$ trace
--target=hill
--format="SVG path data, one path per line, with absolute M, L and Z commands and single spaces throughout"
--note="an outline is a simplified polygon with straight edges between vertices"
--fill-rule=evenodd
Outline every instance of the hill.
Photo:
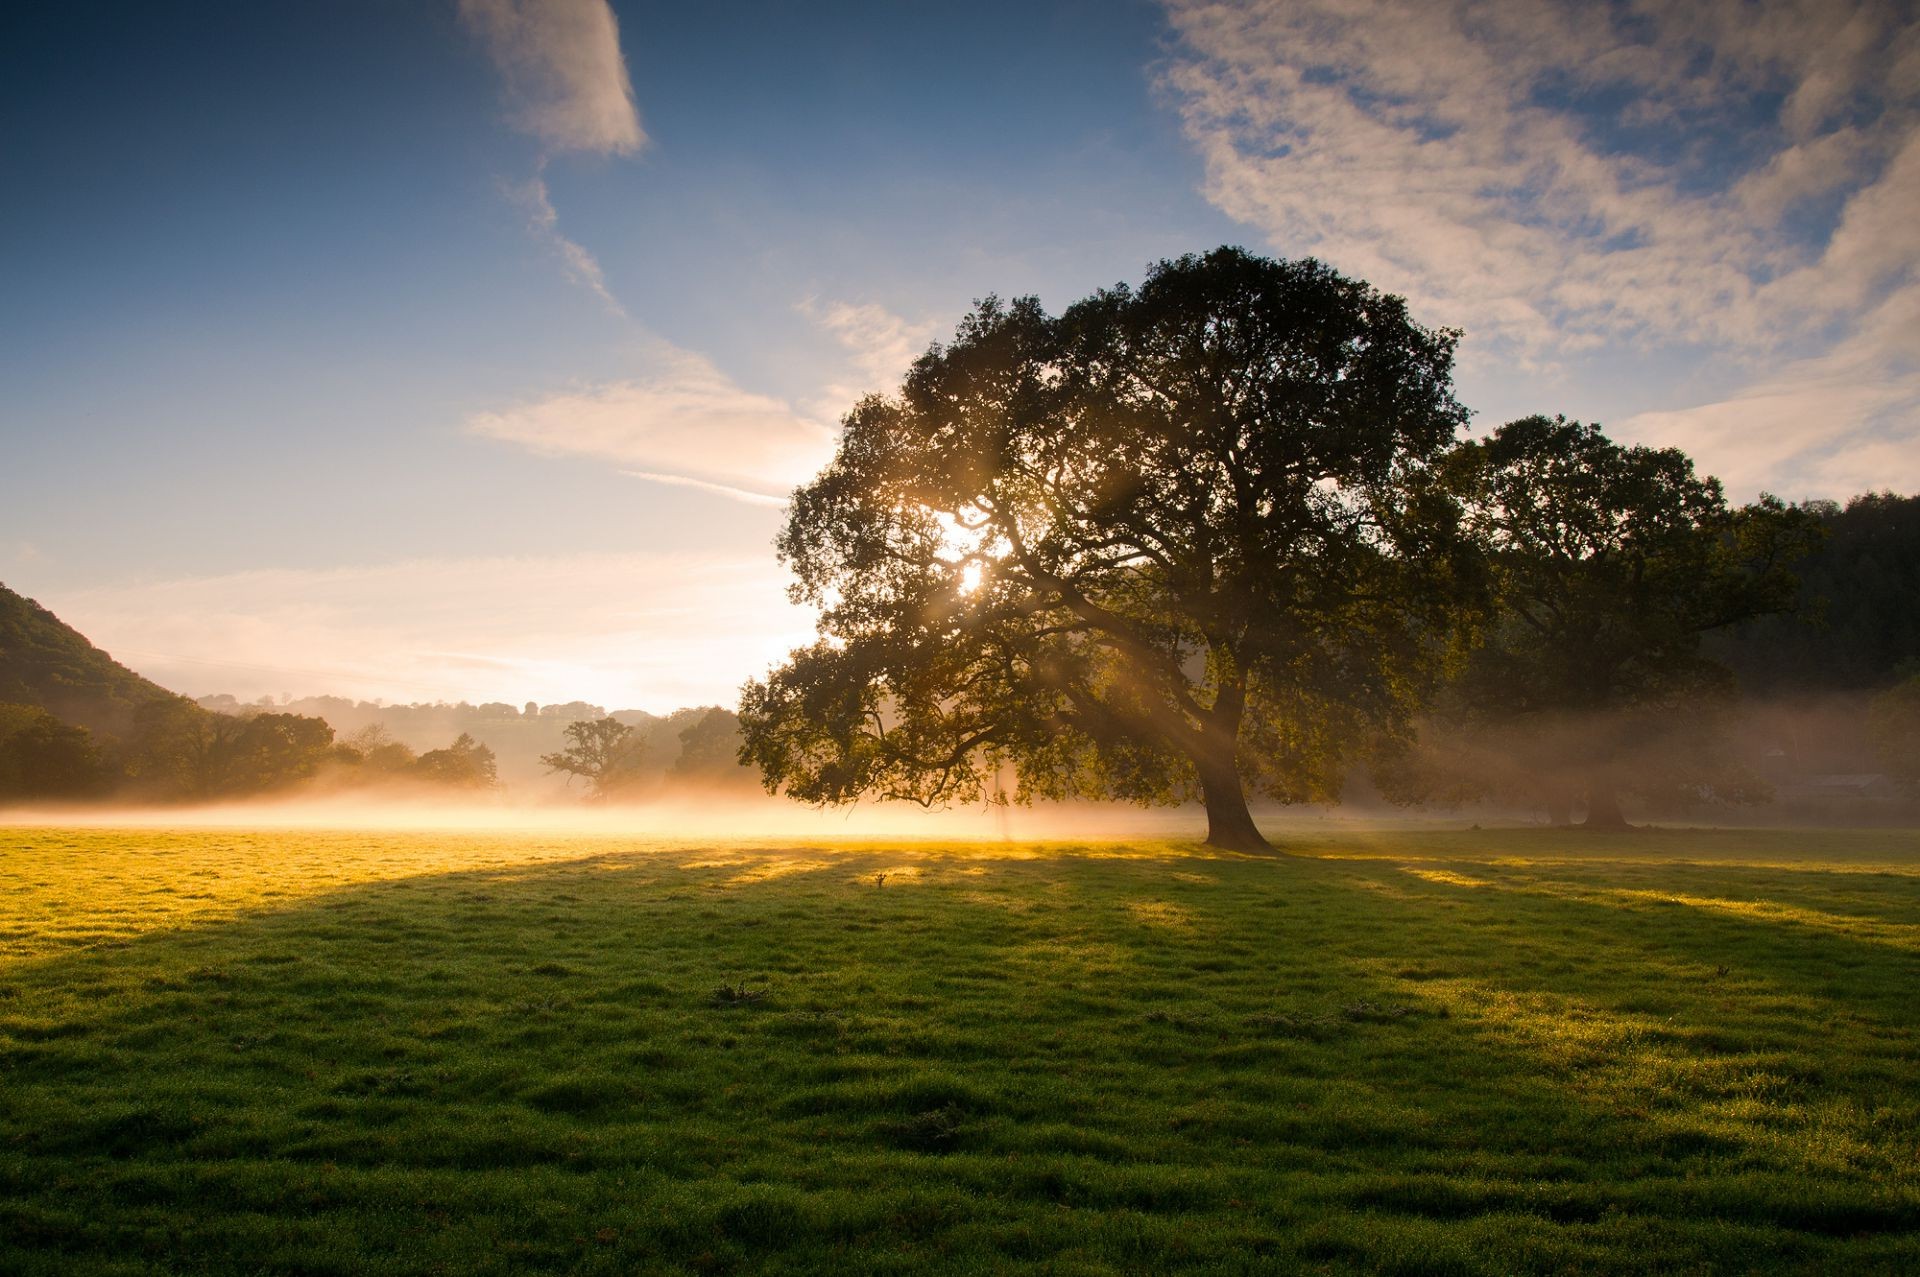
M 137 708 L 156 700 L 176 699 L 175 694 L 121 665 L 40 604 L 0 585 L 0 702 L 39 706 L 62 720 L 98 733 L 123 737 L 130 730 Z

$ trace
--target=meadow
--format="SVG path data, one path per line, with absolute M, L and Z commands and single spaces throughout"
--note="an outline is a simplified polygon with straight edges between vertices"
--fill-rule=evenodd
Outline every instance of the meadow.
M 11 1273 L 1561 1273 L 1909 1272 L 1920 1270 L 1920 833 L 1898 831 L 1325 831 L 1288 839 L 1280 858 L 1228 857 L 1188 843 L 980 844 L 656 840 L 475 833 L 0 828 L 0 1271 Z

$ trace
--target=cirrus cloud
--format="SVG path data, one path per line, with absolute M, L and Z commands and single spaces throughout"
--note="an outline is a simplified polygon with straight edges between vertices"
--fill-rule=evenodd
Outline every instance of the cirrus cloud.
M 706 358 L 694 352 L 663 345 L 652 352 L 645 375 L 565 391 L 470 417 L 465 426 L 473 434 L 513 443 L 543 455 L 584 457 L 610 462 L 638 478 L 699 487 L 747 502 L 777 505 L 832 457 L 833 430 L 801 415 L 781 399 L 744 390 Z

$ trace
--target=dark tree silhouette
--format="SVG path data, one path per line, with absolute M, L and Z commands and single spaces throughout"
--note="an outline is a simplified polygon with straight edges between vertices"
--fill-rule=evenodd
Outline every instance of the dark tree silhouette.
M 493 751 L 466 733 L 461 733 L 449 746 L 424 753 L 412 763 L 409 774 L 430 783 L 465 789 L 489 789 L 497 783 L 497 764 Z
M 633 728 L 611 717 L 571 722 L 564 731 L 568 742 L 566 750 L 541 756 L 541 762 L 549 772 L 562 772 L 587 780 L 596 795 L 604 797 L 634 782 L 645 751 Z
M 1456 720 L 1497 734 L 1481 738 L 1496 751 L 1525 752 L 1519 766 L 1534 775 L 1573 778 L 1585 791 L 1588 826 L 1624 828 L 1619 791 L 1711 776 L 1716 762 L 1703 729 L 1734 688 L 1726 668 L 1702 653 L 1702 635 L 1792 606 L 1797 584 L 1790 568 L 1820 536 L 1815 516 L 1769 497 L 1740 509 L 1729 509 L 1717 479 L 1698 477 L 1683 451 L 1619 446 L 1593 425 L 1537 415 L 1507 424 L 1484 441 L 1463 445 L 1449 462 L 1470 509 L 1469 524 L 1490 565 L 1496 607 L 1449 698 Z M 1557 820 L 1570 804 L 1570 795 L 1547 795 Z
M 1419 627 L 1440 614 L 1453 586 L 1452 506 L 1429 478 L 1466 417 L 1449 388 L 1455 334 L 1411 323 L 1403 302 L 1313 261 L 1274 261 L 1229 248 L 1157 264 L 1141 287 L 1103 290 L 1053 319 L 1033 299 L 979 304 L 951 343 L 918 360 L 896 396 L 867 398 L 849 414 L 835 461 L 795 498 L 778 550 L 797 575 L 796 597 L 822 606 L 819 641 L 742 693 L 743 760 L 758 767 L 767 786 L 806 801 L 839 804 L 867 793 L 933 804 L 989 797 L 1001 766 L 1017 769 L 1016 796 L 1111 796 L 1151 803 L 1203 798 L 1214 846 L 1266 849 L 1245 802 L 1245 783 L 1283 802 L 1335 796 L 1346 759 L 1369 738 L 1403 730 L 1425 650 Z

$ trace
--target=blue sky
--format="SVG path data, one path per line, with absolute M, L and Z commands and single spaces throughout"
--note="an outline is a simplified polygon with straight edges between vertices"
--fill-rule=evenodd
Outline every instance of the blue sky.
M 0 17 L 0 388 L 0 581 L 38 597 L 137 668 L 180 690 L 672 704 L 721 699 L 806 632 L 769 553 L 779 494 L 824 458 L 834 421 L 857 394 L 884 387 L 981 294 L 1036 293 L 1055 308 L 1164 256 L 1232 241 L 1277 254 L 1314 253 L 1409 298 L 1424 321 L 1466 328 L 1459 387 L 1482 427 L 1539 409 L 1604 421 L 1619 437 L 1685 446 L 1738 497 L 1920 488 L 1919 45 L 1911 3 L 1391 4 L 1344 0 L 701 6 L 574 0 L 420 0 L 416 3 L 61 5 Z

